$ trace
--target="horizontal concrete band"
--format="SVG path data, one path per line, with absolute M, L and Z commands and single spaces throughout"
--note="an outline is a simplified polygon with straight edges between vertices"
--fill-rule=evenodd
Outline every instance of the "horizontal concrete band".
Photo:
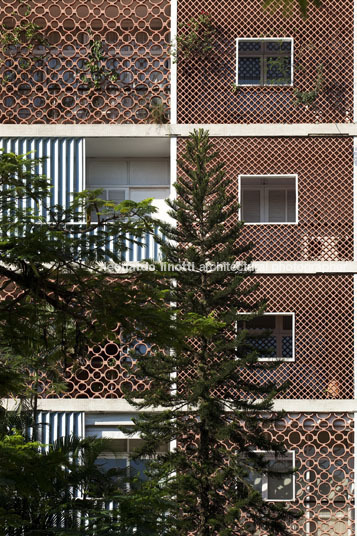
M 256 273 L 261 274 L 325 274 L 357 274 L 357 262 L 353 261 L 262 261 L 260 262 L 253 262 L 252 266 Z
M 126 400 L 120 399 L 45 399 L 39 401 L 38 409 L 45 411 L 68 411 L 72 412 L 82 411 L 88 413 L 96 413 L 100 412 L 109 413 L 139 413 L 138 409 L 130 405 Z M 282 410 L 295 413 L 329 413 L 334 412 L 338 413 L 353 412 L 357 412 L 357 400 L 276 400 L 274 404 L 274 409 L 278 411 Z M 16 401 L 11 399 L 7 399 L 3 402 L 10 411 L 16 407 Z M 144 411 L 163 411 L 161 407 L 154 410 L 151 408 Z
M 357 274 L 357 261 L 259 261 L 253 263 L 248 267 L 258 274 L 280 274 L 284 275 L 305 274 L 343 274 L 348 275 L 353 274 Z M 108 263 L 105 267 L 108 273 L 125 273 L 127 272 L 154 269 L 154 265 L 146 261 L 133 261 L 119 264 Z M 217 266 L 217 271 L 222 271 L 229 270 L 229 266 Z M 181 265 L 172 265 L 172 270 L 179 269 Z M 162 263 L 162 270 L 169 269 L 165 263 Z
M 357 136 L 357 124 L 340 124 L 331 123 L 327 124 L 186 124 L 159 125 L 153 124 L 119 124 L 115 125 L 97 124 L 0 124 L 0 137 L 121 137 L 125 138 L 144 137 L 153 137 L 186 136 L 195 129 L 202 128 L 209 130 L 211 136 L 224 137 L 272 137 L 321 136 Z

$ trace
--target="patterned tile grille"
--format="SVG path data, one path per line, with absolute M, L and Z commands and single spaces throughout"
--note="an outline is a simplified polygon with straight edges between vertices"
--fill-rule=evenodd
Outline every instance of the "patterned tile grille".
M 272 14 L 262 8 L 262 0 L 222 0 L 218 3 L 213 0 L 178 0 L 178 20 L 186 24 L 192 16 L 196 18 L 203 11 L 210 14 L 217 31 L 213 50 L 207 58 L 196 57 L 179 62 L 178 75 L 178 123 L 315 123 L 352 122 L 353 90 L 353 0 L 325 0 L 320 10 L 311 8 L 309 18 L 305 20 L 295 11 L 294 16 L 284 17 L 280 10 Z M 294 87 L 240 87 L 233 91 L 233 85 L 236 81 L 236 37 L 244 38 L 271 37 L 294 37 Z M 293 90 L 312 91 L 315 87 L 320 65 L 324 69 L 325 89 L 311 105 L 300 104 L 296 105 Z
M 274 371 L 243 372 L 245 378 L 255 383 L 272 381 L 279 385 L 286 381 L 290 381 L 290 386 L 278 397 L 284 399 L 353 399 L 353 277 L 332 275 L 271 275 L 267 276 L 257 275 L 251 277 L 250 282 L 258 282 L 260 286 L 256 294 L 267 299 L 267 312 L 295 312 L 295 362 L 283 362 Z M 181 389 L 184 390 L 185 380 L 192 372 L 187 371 L 180 373 Z M 230 397 L 238 396 L 234 386 L 230 391 Z M 218 391 L 216 396 L 223 396 Z
M 303 516 L 297 521 L 293 522 L 290 526 L 292 536 L 300 536 L 310 534 L 314 536 L 338 536 L 355 535 L 353 486 L 354 482 L 354 423 L 352 414 L 287 414 L 279 424 L 275 425 L 275 429 L 267 431 L 271 436 L 284 442 L 287 449 L 295 451 L 296 475 L 296 506 L 304 512 Z
M 260 283 L 259 294 L 268 300 L 267 312 L 295 312 L 295 361 L 281 364 L 277 370 L 261 373 L 261 378 L 265 380 L 272 379 L 279 383 L 289 379 L 290 387 L 280 398 L 309 399 L 328 399 L 335 398 L 346 399 L 353 398 L 353 290 L 353 276 L 331 275 L 315 275 L 311 276 L 295 275 L 274 275 L 270 276 L 253 276 Z
M 0 24 L 10 31 L 15 27 L 19 27 L 23 21 L 29 20 L 40 26 L 46 41 L 45 46 L 34 43 L 7 46 L 3 47 L 1 67 L 2 88 L 0 92 L 0 122 L 5 123 L 146 123 L 151 121 L 150 109 L 153 105 L 163 103 L 168 114 L 169 90 L 169 61 L 168 48 L 170 40 L 170 4 L 168 0 L 148 0 L 142 3 L 131 0 L 91 0 L 81 3 L 70 0 L 20 2 L 16 0 L 0 0 Z M 91 56 L 91 40 L 101 40 L 104 59 L 100 61 L 102 72 L 115 73 L 113 81 L 106 74 L 97 87 L 83 79 L 84 75 L 91 81 L 91 74 L 82 67 Z M 28 6 L 32 11 L 26 16 Z
M 287 450 L 295 452 L 295 500 L 286 504 L 304 513 L 298 520 L 289 521 L 288 526 L 291 536 L 355 536 L 354 507 L 354 425 L 353 414 L 329 413 L 288 413 L 279 421 L 272 425 L 268 423 L 263 427 L 268 438 L 282 442 Z M 239 533 L 250 534 L 257 536 L 269 536 L 266 532 L 256 532 L 247 519 L 242 518 L 241 524 L 236 527 Z M 195 436 L 193 432 L 188 438 L 191 443 L 195 444 Z M 193 532 L 188 536 L 194 536 Z
M 289 260 L 293 261 L 332 261 L 353 260 L 353 147 L 352 140 L 343 138 L 213 138 L 215 145 L 220 151 L 220 157 L 225 163 L 226 174 L 231 178 L 231 191 L 238 197 L 238 175 L 298 174 L 298 225 L 282 224 L 246 225 L 242 234 L 242 240 L 255 243 L 255 247 L 252 252 L 254 260 L 259 261 Z M 184 150 L 186 140 L 179 140 L 179 153 Z
M 139 379 L 129 372 L 135 369 L 135 353 L 146 356 L 150 350 L 149 346 L 142 341 L 135 339 L 126 342 L 119 334 L 118 338 L 113 333 L 113 339 L 102 345 L 89 348 L 87 359 L 84 359 L 72 369 L 68 370 L 65 375 L 67 387 L 67 392 L 61 397 L 68 398 L 123 398 L 125 392 L 132 391 L 141 393 L 148 385 L 144 378 Z M 53 395 L 47 385 L 43 377 L 42 388 L 42 396 L 50 399 Z
M 263 276 L 254 276 L 260 284 L 259 294 L 268 300 L 268 312 L 294 312 L 296 321 L 295 344 L 295 361 L 282 363 L 275 371 L 260 372 L 258 376 L 250 374 L 250 380 L 275 380 L 278 384 L 289 379 L 291 383 L 289 389 L 280 397 L 290 399 L 353 399 L 353 319 L 351 313 L 353 309 L 353 276 L 308 275 L 279 275 Z M 144 342 L 137 340 L 126 342 L 113 336 L 112 341 L 89 349 L 88 357 L 77 370 L 67 372 L 68 390 L 64 396 L 68 398 L 122 398 L 124 389 L 140 392 L 148 386 L 144 379 L 136 379 L 130 373 L 130 369 L 136 366 L 130 350 L 147 355 L 151 350 Z M 46 390 L 44 381 L 42 397 L 52 397 L 51 393 Z M 186 375 L 181 372 L 180 379 L 184 383 Z M 237 394 L 233 389 L 232 396 Z

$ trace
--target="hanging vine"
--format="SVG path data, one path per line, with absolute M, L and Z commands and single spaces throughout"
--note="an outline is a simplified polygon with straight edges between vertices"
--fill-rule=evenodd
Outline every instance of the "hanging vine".
M 173 58 L 173 63 L 177 63 L 180 58 L 187 59 L 195 55 L 202 56 L 206 55 L 212 50 L 215 36 L 217 30 L 213 23 L 211 15 L 202 11 L 198 18 L 191 17 L 188 23 L 180 23 L 178 26 L 179 30 L 187 30 L 182 33 L 178 34 L 176 38 L 176 42 L 171 46 L 171 54 Z

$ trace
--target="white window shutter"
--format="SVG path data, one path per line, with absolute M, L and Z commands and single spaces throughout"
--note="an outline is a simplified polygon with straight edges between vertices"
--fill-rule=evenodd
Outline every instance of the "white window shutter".
M 268 222 L 286 222 L 286 214 L 285 216 L 286 207 L 285 190 L 269 190 L 268 197 Z
M 296 195 L 295 191 L 291 190 L 287 190 L 287 221 L 290 222 L 296 222 Z
M 254 222 L 256 223 L 261 221 L 260 212 L 260 190 L 246 190 L 244 189 L 242 193 L 242 217 L 243 221 L 248 222 Z

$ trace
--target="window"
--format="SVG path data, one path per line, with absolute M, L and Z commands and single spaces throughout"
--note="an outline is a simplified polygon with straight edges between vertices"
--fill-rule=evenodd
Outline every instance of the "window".
M 269 452 L 265 453 L 264 458 L 268 463 L 268 470 L 277 473 L 273 475 L 265 474 L 260 474 L 253 472 L 250 473 L 249 480 L 253 487 L 261 493 L 264 500 L 277 502 L 282 501 L 295 501 L 295 476 L 293 472 L 295 463 L 295 451 L 289 451 L 282 455 L 277 455 Z
M 240 217 L 245 223 L 297 223 L 297 176 L 245 176 L 239 176 L 239 202 L 241 206 Z
M 87 158 L 87 173 L 86 188 L 91 189 L 102 188 L 105 199 L 119 202 L 128 199 L 138 202 L 148 198 L 163 199 L 169 197 L 170 187 L 169 160 L 165 158 L 136 158 L 128 159 L 106 158 Z
M 259 361 L 280 359 L 286 361 L 294 361 L 295 357 L 295 317 L 294 313 L 266 313 L 249 321 L 243 320 L 238 322 L 238 329 L 246 329 L 258 338 L 254 338 L 248 339 L 249 343 L 258 350 L 260 354 Z M 263 337 L 259 338 L 260 333 Z
M 237 86 L 292 85 L 293 40 L 291 38 L 285 39 L 247 39 L 237 38 Z
M 105 472 L 112 469 L 118 470 L 118 480 L 125 489 L 129 489 L 129 479 L 138 478 L 140 482 L 148 479 L 145 472 L 150 461 L 150 458 L 141 458 L 134 460 L 130 458 L 142 445 L 142 439 L 123 438 L 118 439 L 112 439 L 108 440 L 110 447 L 98 457 L 97 462 Z M 158 455 L 168 451 L 167 447 L 162 447 L 158 452 Z

